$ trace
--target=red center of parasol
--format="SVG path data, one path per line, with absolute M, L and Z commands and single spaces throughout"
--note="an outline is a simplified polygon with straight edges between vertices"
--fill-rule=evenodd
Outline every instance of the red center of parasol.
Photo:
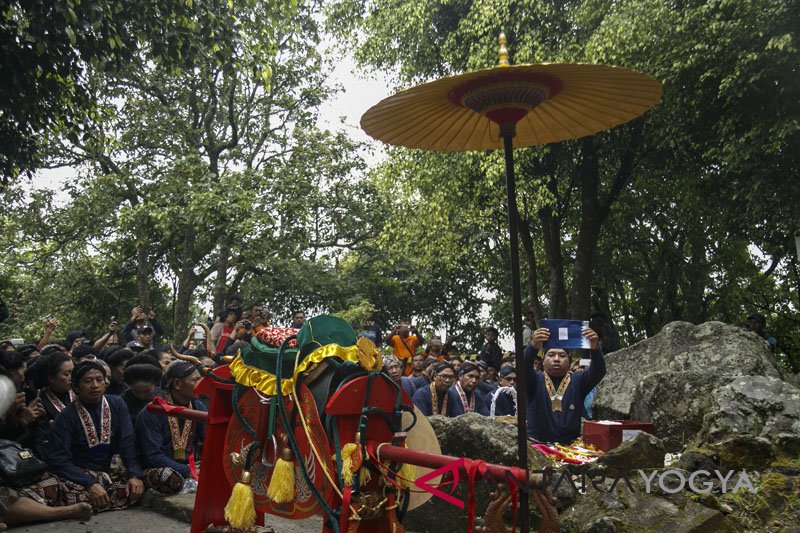
M 485 116 L 490 120 L 498 124 L 518 122 L 531 110 L 549 98 L 555 97 L 563 88 L 563 82 L 556 77 L 544 74 L 507 71 L 494 74 L 475 79 L 456 87 L 449 93 L 448 98 L 452 104 L 470 109 Z

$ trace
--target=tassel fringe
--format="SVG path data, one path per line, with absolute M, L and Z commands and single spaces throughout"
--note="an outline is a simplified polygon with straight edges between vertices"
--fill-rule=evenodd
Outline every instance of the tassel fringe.
M 284 448 L 281 453 L 281 457 L 276 461 L 267 491 L 267 497 L 275 503 L 286 503 L 292 501 L 294 497 L 295 487 L 295 483 L 294 464 L 292 458 L 292 453 L 290 449 Z
M 409 488 L 413 486 L 416 478 L 416 468 L 413 464 L 404 463 L 398 472 L 398 481 L 401 486 L 405 488 Z
M 349 486 L 353 486 L 353 474 L 361 468 L 363 461 L 360 444 L 355 443 L 348 443 L 343 446 L 341 451 L 342 461 L 342 479 L 345 485 Z
M 224 516 L 226 521 L 234 528 L 243 529 L 249 528 L 254 526 L 256 519 L 256 512 L 254 506 L 254 500 L 252 488 L 250 484 L 251 477 L 249 472 L 245 471 L 242 475 L 241 481 L 236 483 L 233 488 L 230 499 L 224 509 Z

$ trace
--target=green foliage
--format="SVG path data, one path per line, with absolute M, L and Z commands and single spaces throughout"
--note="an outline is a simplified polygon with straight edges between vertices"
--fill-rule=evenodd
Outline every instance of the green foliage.
M 655 333 L 671 320 L 741 322 L 750 311 L 766 313 L 783 352 L 778 356 L 794 369 L 800 369 L 797 340 L 800 279 L 791 239 L 800 223 L 793 200 L 800 194 L 797 155 L 800 149 L 796 30 L 800 23 L 798 3 L 757 0 L 730 2 L 714 0 L 675 4 L 658 0 L 551 2 L 525 0 L 510 2 L 418 2 L 411 4 L 387 0 L 363 3 L 346 0 L 334 3 L 328 12 L 330 28 L 352 48 L 364 66 L 394 74 L 393 82 L 402 87 L 441 76 L 491 66 L 496 62 L 497 34 L 507 33 L 513 62 L 564 61 L 608 63 L 648 72 L 663 82 L 664 98 L 643 120 L 582 141 L 515 151 L 522 232 L 529 231 L 533 246 L 524 250 L 523 287 L 528 286 L 527 305 L 549 308 L 549 314 L 589 314 L 579 300 L 591 287 L 592 309 L 609 314 L 629 343 Z M 476 270 L 469 293 L 485 295 L 492 316 L 508 329 L 509 287 L 503 203 L 503 170 L 499 154 L 438 154 L 392 150 L 389 161 L 377 171 L 377 182 L 394 206 L 379 242 L 388 257 L 423 256 L 444 276 L 457 276 L 453 263 L 464 262 Z M 594 205 L 582 202 L 581 161 L 593 150 L 598 162 Z M 579 245 L 592 211 L 600 215 L 587 227 L 598 232 L 596 243 L 587 249 Z M 590 270 L 592 284 L 579 288 L 575 264 Z M 632 149 L 633 164 L 626 167 L 626 153 Z
M 90 79 L 95 72 L 117 78 L 131 61 L 141 58 L 175 72 L 195 70 L 198 60 L 212 59 L 221 65 L 238 52 L 246 55 L 255 74 L 268 86 L 270 77 L 269 62 L 275 51 L 273 30 L 282 24 L 295 8 L 290 2 L 237 1 L 215 0 L 195 2 L 185 0 L 109 1 L 85 0 L 11 0 L 0 9 L 0 52 L 3 74 L 0 90 L 0 171 L 4 183 L 22 171 L 31 172 L 43 159 L 39 137 L 62 133 L 76 139 L 86 133 L 82 123 L 97 114 L 96 97 Z

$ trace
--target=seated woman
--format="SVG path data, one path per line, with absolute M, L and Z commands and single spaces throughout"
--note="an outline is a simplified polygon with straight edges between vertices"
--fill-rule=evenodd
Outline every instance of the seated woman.
M 75 519 L 85 520 L 91 518 L 91 506 L 85 502 L 63 507 L 53 508 L 46 506 L 44 499 L 34 491 L 27 488 L 15 489 L 0 485 L 0 530 L 5 530 L 7 525 L 14 525 L 35 522 Z M 11 406 L 8 410 L 18 409 L 15 399 L 7 397 L 16 395 L 16 385 L 8 376 L 14 372 L 5 368 L 4 361 L 0 361 L 0 380 L 5 381 L 1 387 L 4 403 Z M 0 422 L 4 422 L 7 412 L 0 412 Z
M 0 422 L 0 438 L 15 441 L 24 447 L 35 451 L 37 444 L 37 436 L 40 432 L 37 428 L 47 423 L 43 422 L 45 412 L 40 398 L 31 393 L 26 395 L 25 386 L 25 374 L 27 365 L 22 355 L 15 351 L 0 352 L 0 366 L 4 375 L 10 378 L 13 383 L 16 392 L 13 405 L 5 414 L 4 418 Z
M 140 498 L 144 491 L 141 468 L 136 456 L 133 431 L 126 405 L 121 398 L 114 396 L 105 396 L 107 374 L 105 368 L 97 362 L 89 360 L 77 364 L 72 373 L 72 386 L 77 398 L 62 410 L 51 428 L 47 450 L 48 465 L 55 476 L 40 482 L 33 487 L 49 505 L 60 506 L 82 502 L 89 502 L 95 511 L 125 508 Z M 115 453 L 120 455 L 123 465 L 112 469 L 111 462 Z
M 200 459 L 199 451 L 204 435 L 204 424 L 174 417 L 151 413 L 144 409 L 139 414 L 136 425 L 137 442 L 145 469 L 145 480 L 148 488 L 167 494 L 176 493 L 182 489 L 185 479 L 196 476 L 195 461 Z M 162 381 L 166 402 L 171 405 L 206 411 L 205 406 L 198 400 L 194 390 L 201 377 L 193 364 L 182 361 L 174 361 L 168 368 Z
M 71 386 L 71 377 L 74 366 L 72 358 L 64 352 L 55 351 L 42 356 L 37 365 L 37 374 L 35 380 L 35 387 L 41 391 L 41 399 L 48 421 L 53 421 L 62 410 L 76 398 Z

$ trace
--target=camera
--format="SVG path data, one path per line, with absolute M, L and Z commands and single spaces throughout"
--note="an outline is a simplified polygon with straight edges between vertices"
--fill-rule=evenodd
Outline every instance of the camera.
M 242 322 L 242 326 L 244 327 L 245 331 L 250 331 L 252 328 L 252 322 L 249 320 L 245 320 L 243 321 Z
M 205 338 L 205 333 L 203 329 L 199 326 L 195 326 L 193 334 L 193 339 L 198 340 L 204 340 Z

